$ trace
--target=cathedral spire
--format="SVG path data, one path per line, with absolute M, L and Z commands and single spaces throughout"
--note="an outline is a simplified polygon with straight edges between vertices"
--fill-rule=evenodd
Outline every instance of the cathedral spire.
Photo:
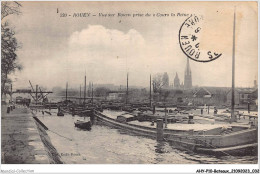
M 187 58 L 187 62 L 186 66 L 185 75 L 187 74 L 191 74 L 191 71 L 189 62 L 189 58 Z
M 180 79 L 179 81 L 178 73 L 176 71 L 176 75 L 174 79 L 174 88 L 180 88 Z

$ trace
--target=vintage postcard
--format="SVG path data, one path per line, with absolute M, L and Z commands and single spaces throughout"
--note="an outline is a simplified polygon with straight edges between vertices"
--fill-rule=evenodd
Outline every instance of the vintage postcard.
M 211 1 L 195 2 L 149 2 L 137 1 L 129 2 L 109 1 L 103 2 L 69 1 L 1 1 L 1 163 L 4 167 L 1 172 L 12 172 L 9 164 L 132 164 L 149 164 L 153 167 L 163 164 L 248 164 L 254 167 L 227 168 L 206 166 L 194 168 L 184 167 L 182 171 L 197 173 L 255 173 L 259 173 L 258 160 L 258 1 L 239 2 L 229 1 L 215 2 Z M 29 167 L 18 172 L 33 173 L 37 171 Z M 52 170 L 45 167 L 42 171 Z M 170 172 L 176 172 L 173 167 Z

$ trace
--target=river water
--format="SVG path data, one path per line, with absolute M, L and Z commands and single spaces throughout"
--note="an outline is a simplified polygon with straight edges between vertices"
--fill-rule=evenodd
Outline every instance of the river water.
M 228 156 L 218 157 L 200 154 L 176 149 L 175 147 L 166 142 L 159 143 L 156 140 L 140 136 L 132 135 L 127 132 L 102 125 L 93 125 L 91 131 L 84 131 L 74 127 L 74 122 L 79 119 L 84 119 L 77 116 L 73 117 L 70 115 L 66 115 L 63 117 L 57 117 L 57 111 L 52 110 L 52 115 L 50 116 L 37 111 L 38 118 L 50 129 L 47 131 L 52 143 L 60 154 L 63 161 L 68 164 L 253 164 L 257 163 L 257 156 L 244 156 L 240 157 Z

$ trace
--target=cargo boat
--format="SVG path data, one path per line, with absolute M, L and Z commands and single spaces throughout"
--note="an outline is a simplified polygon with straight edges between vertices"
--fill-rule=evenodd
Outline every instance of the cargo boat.
M 217 127 L 211 126 L 206 130 L 197 130 L 191 129 L 197 124 L 188 124 L 189 129 L 184 130 L 172 129 L 163 128 L 163 141 L 168 141 L 169 143 L 174 145 L 178 148 L 189 150 L 200 153 L 212 154 L 217 155 L 257 155 L 258 139 L 257 132 L 258 128 L 253 126 L 238 125 L 232 124 L 227 124 L 227 127 Z M 118 121 L 117 119 L 111 118 L 105 115 L 98 111 L 94 111 L 94 115 L 97 119 L 99 121 L 107 125 L 124 130 L 137 135 L 146 136 L 152 138 L 157 138 L 158 128 L 151 127 L 147 126 L 143 126 L 126 122 Z M 202 128 L 205 125 L 201 125 Z

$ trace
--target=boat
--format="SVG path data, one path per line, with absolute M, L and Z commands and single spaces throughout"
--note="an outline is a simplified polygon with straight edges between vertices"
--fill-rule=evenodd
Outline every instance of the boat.
M 59 105 L 58 110 L 57 116 L 64 116 L 64 112 Z
M 93 109 L 91 108 L 73 107 L 68 107 L 70 108 L 66 107 L 61 107 L 60 109 L 63 113 L 67 113 L 72 115 L 73 116 L 77 115 L 81 117 L 90 116 L 91 116 L 91 115 L 93 111 Z
M 199 153 L 211 154 L 216 155 L 257 155 L 258 140 L 257 139 L 257 127 L 252 126 L 238 125 L 232 124 L 225 127 L 219 127 L 209 126 L 210 128 L 206 130 L 196 130 L 192 129 L 194 124 L 193 125 L 187 124 L 188 129 L 182 129 L 182 130 L 163 128 L 163 141 L 166 141 L 173 145 L 177 148 L 189 150 Z M 98 120 L 106 125 L 114 127 L 138 135 L 149 137 L 154 139 L 158 138 L 158 131 L 156 127 L 138 125 L 133 123 L 120 121 L 116 119 L 111 118 L 98 111 L 94 111 L 94 115 Z M 199 127 L 203 127 L 203 125 Z
M 123 123 L 129 122 L 132 121 L 137 120 L 137 117 L 129 114 L 127 113 L 123 114 L 122 114 L 118 116 L 117 115 L 116 121 Z
M 74 123 L 75 125 L 75 127 L 86 130 L 91 130 L 91 122 L 89 121 L 82 121 L 78 120 Z
M 165 121 L 165 113 L 163 113 L 159 111 L 160 112 L 156 112 L 159 114 L 154 114 L 147 112 L 141 112 L 137 113 L 137 119 L 139 122 L 143 122 L 147 121 L 152 122 L 152 121 L 154 122 L 158 119 L 163 119 L 164 123 Z M 184 120 L 187 120 L 188 116 L 184 114 L 180 115 L 182 114 L 166 114 L 168 115 L 167 118 L 167 122 L 170 123 L 174 123 L 178 121 L 180 122 Z
M 49 102 L 50 103 L 44 103 L 44 108 L 47 109 L 57 109 L 58 107 L 57 103 L 53 103 Z
M 84 110 L 79 110 L 74 113 L 74 115 L 83 116 L 91 116 L 92 112 L 93 112 L 92 109 L 82 109 Z
M 61 111 L 60 110 L 57 114 L 57 116 L 64 116 L 64 113 Z
M 165 140 L 170 142 L 175 145 L 179 145 L 180 147 L 185 148 L 191 150 L 195 152 L 216 155 L 257 155 L 258 142 L 257 135 L 258 130 L 254 127 L 248 127 L 232 125 L 227 127 L 221 127 L 205 130 L 207 131 L 193 131 L 192 129 L 178 133 L 174 130 L 166 129 L 164 135 Z
M 197 107 L 190 105 L 177 105 L 177 109 L 184 110 L 189 110 L 194 109 Z

